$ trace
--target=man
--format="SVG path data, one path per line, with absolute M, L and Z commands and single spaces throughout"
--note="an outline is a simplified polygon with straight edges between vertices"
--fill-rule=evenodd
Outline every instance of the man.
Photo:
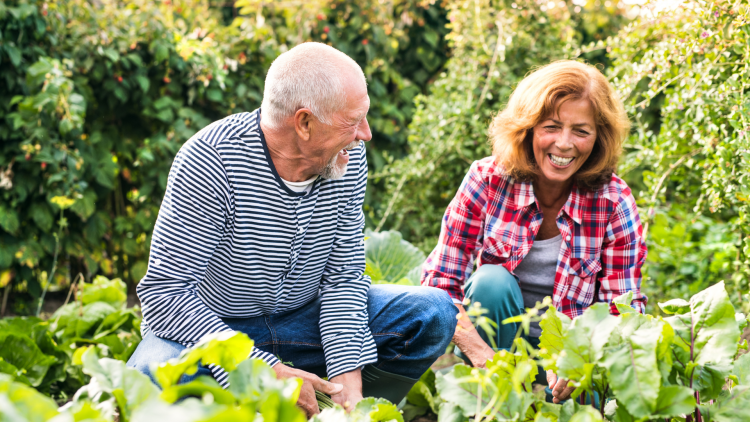
M 368 175 L 364 144 L 372 138 L 366 115 L 370 105 L 364 74 L 356 63 L 337 49 L 318 43 L 304 43 L 279 56 L 268 71 L 261 110 L 229 116 L 208 126 L 187 141 L 175 158 L 153 236 L 148 272 L 137 287 L 143 310 L 144 339 L 127 364 L 149 375 L 151 365 L 173 358 L 207 334 L 235 330 L 248 334 L 256 343 L 251 356 L 269 363 L 280 378 L 299 377 L 304 381 L 298 404 L 309 416 L 318 412 L 314 389 L 331 395 L 334 402 L 353 407 L 365 393 L 399 401 L 427 368 L 444 352 L 455 330 L 456 309 L 448 295 L 436 288 L 371 285 L 365 269 L 362 204 Z M 227 375 L 218 367 L 200 369 L 197 375 L 211 373 L 225 386 Z

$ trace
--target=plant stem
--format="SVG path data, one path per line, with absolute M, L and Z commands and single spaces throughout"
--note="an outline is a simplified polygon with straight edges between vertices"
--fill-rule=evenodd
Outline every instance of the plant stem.
M 60 212 L 60 219 L 58 232 L 55 237 L 56 242 L 55 245 L 52 268 L 50 272 L 47 277 L 47 282 L 42 292 L 37 309 L 35 316 L 39 317 L 41 310 L 42 306 L 48 289 L 53 280 L 54 274 L 56 270 L 58 258 L 60 238 L 62 234 L 63 226 L 62 222 L 63 218 L 63 213 L 64 211 L 61 207 Z
M 695 414 L 696 416 L 695 421 L 698 422 L 702 422 L 703 420 L 702 415 L 699 408 L 696 406 Z M 695 392 L 696 404 L 699 405 L 700 403 L 700 396 L 698 391 Z
M 1 309 L 0 310 L 0 317 L 5 316 L 7 302 L 9 295 L 12 283 L 13 282 L 9 282 L 5 287 L 4 290 Z

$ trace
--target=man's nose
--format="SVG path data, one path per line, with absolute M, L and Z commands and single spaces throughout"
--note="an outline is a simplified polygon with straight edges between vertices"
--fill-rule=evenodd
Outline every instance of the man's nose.
M 357 134 L 357 139 L 367 142 L 372 139 L 372 135 L 370 127 L 366 117 L 360 122 Z

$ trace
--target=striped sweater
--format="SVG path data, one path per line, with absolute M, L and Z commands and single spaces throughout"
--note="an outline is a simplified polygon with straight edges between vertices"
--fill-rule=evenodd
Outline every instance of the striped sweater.
M 172 340 L 190 347 L 207 334 L 231 330 L 220 317 L 247 318 L 291 311 L 321 296 L 320 327 L 328 376 L 333 377 L 377 361 L 376 345 L 368 326 L 367 301 L 370 279 L 363 275 L 365 267 L 362 205 L 365 193 L 367 171 L 364 144 L 351 152 L 346 175 L 338 180 L 317 179 L 309 193 L 294 193 L 283 183 L 272 162 L 259 122 L 260 110 L 229 116 L 202 129 L 182 146 L 171 167 L 166 192 L 153 233 L 148 270 L 136 289 L 142 304 L 143 326 L 159 337 Z M 273 365 L 279 362 L 275 356 L 255 348 L 251 355 Z M 226 386 L 226 373 L 218 367 L 211 369 L 218 382 Z

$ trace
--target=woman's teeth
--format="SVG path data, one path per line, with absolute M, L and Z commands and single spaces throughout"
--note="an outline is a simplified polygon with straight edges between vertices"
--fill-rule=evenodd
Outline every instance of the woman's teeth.
M 566 166 L 575 158 L 573 157 L 568 157 L 566 158 L 557 156 L 553 154 L 549 154 L 551 161 L 555 164 L 559 166 Z

